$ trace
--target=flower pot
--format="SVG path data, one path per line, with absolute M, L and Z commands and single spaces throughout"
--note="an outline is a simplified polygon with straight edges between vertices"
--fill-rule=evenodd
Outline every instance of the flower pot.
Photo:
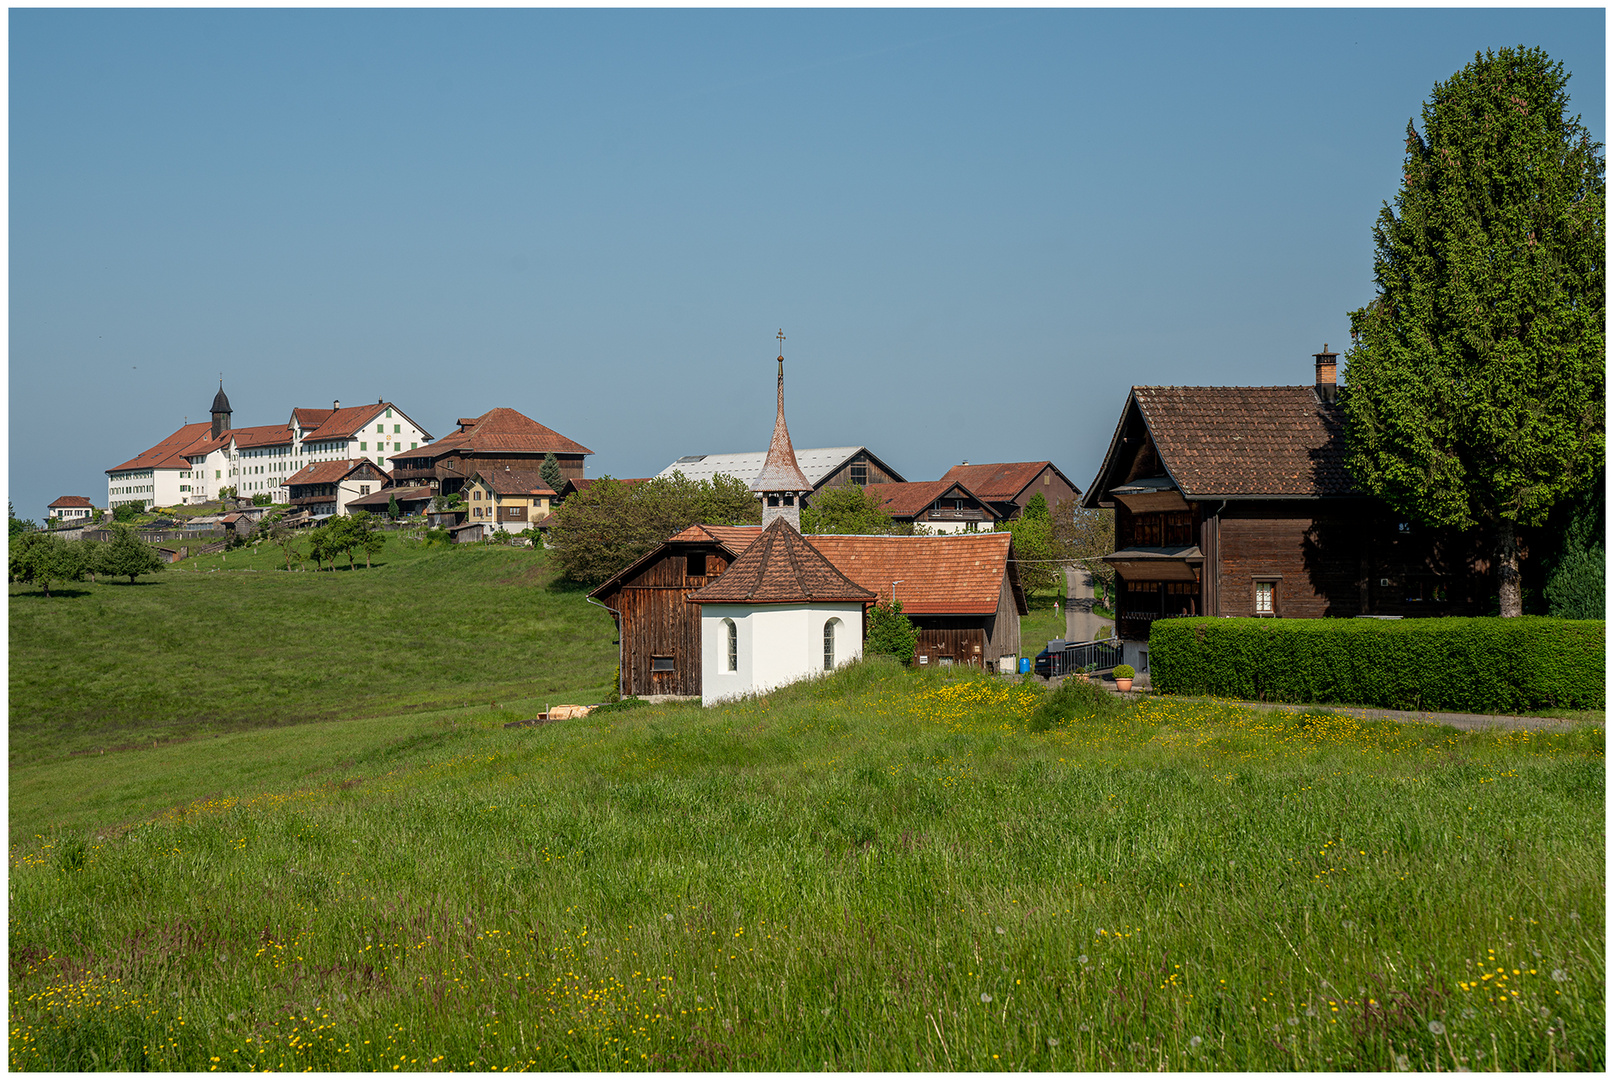
M 1115 683 L 1118 691 L 1125 692 L 1130 691 L 1134 680 L 1131 678 L 1116 678 Z

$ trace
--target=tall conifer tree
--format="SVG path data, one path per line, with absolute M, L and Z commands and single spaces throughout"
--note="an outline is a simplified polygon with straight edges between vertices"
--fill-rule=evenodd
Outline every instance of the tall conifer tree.
M 1351 314 L 1353 339 L 1343 397 L 1350 470 L 1363 486 L 1415 521 L 1434 526 L 1488 529 L 1493 537 L 1501 614 L 1522 613 L 1516 526 L 1540 524 L 1554 504 L 1585 489 L 1604 460 L 1605 177 L 1602 147 L 1568 111 L 1567 72 L 1538 48 L 1485 52 L 1434 91 L 1422 110 L 1423 134 L 1409 120 L 1403 183 L 1393 205 L 1385 204 L 1374 229 L 1376 300 Z

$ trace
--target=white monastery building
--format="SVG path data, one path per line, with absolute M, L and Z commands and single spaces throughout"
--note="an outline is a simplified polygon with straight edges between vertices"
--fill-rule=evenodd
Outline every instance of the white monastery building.
M 233 487 L 241 498 L 267 493 L 274 503 L 290 502 L 289 478 L 312 465 L 365 458 L 385 471 L 385 458 L 399 451 L 417 448 L 430 442 L 433 437 L 390 402 L 343 408 L 338 400 L 328 409 L 294 408 L 286 424 L 232 429 L 230 404 L 221 384 L 210 410 L 212 422 L 188 424 L 143 453 L 108 471 L 108 507 L 139 500 L 149 507 L 205 502 L 218 498 L 221 488 Z

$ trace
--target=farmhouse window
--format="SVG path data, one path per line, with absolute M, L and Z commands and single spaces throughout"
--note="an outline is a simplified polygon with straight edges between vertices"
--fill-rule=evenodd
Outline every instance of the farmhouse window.
M 704 553 L 691 553 L 686 555 L 686 577 L 704 577 L 706 572 L 706 557 Z
M 367 442 L 361 440 L 360 445 L 360 451 L 367 451 Z
M 1274 617 L 1279 614 L 1278 599 L 1278 586 L 1280 578 L 1267 578 L 1254 580 L 1254 614 L 1258 617 Z
M 671 672 L 675 671 L 675 664 L 674 657 L 668 656 L 651 656 L 651 672 Z
M 850 483 L 859 486 L 866 486 L 868 482 L 868 468 L 866 460 L 860 455 L 851 462 L 850 469 Z

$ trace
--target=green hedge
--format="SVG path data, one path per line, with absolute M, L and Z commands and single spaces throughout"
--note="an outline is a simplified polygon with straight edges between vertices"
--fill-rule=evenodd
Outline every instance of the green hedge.
M 1151 625 L 1149 659 L 1151 682 L 1156 691 L 1299 703 L 1340 703 L 1388 708 L 1499 713 L 1550 708 L 1604 708 L 1605 698 L 1605 621 L 1524 617 L 1520 618 L 1358 619 L 1239 619 L 1199 618 L 1158 620 Z

